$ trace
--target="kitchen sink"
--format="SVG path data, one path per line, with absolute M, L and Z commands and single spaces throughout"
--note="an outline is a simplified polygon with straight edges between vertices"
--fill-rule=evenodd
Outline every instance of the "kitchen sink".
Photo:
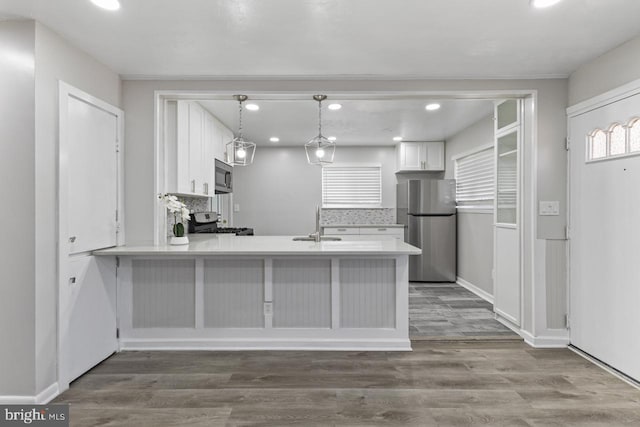
M 299 237 L 295 237 L 291 240 L 296 241 L 315 241 L 315 238 L 310 236 L 301 236 Z M 321 241 L 339 241 L 343 240 L 339 237 L 327 236 L 321 236 Z

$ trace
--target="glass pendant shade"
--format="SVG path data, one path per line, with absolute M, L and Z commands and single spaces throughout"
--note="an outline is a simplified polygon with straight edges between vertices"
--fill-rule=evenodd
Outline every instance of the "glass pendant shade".
M 326 99 L 326 95 L 314 95 L 313 99 L 317 101 L 319 109 L 318 118 L 318 135 L 310 140 L 305 145 L 305 149 L 307 158 L 309 164 L 320 165 L 320 166 L 333 163 L 336 145 L 335 142 L 329 140 L 322 135 L 322 101 Z
M 320 134 L 305 144 L 305 149 L 308 161 L 308 163 L 321 166 L 325 164 L 329 164 L 333 163 L 336 143 L 331 141 Z
M 238 135 L 231 141 L 226 144 L 227 162 L 232 165 L 237 166 L 245 166 L 250 165 L 253 161 L 256 148 L 256 144 L 250 141 L 246 141 L 243 137 L 242 130 L 242 117 L 243 109 L 242 104 L 249 98 L 245 95 L 235 95 L 234 97 L 239 103 L 239 124 Z
M 240 137 L 236 137 L 231 141 L 226 144 L 227 162 L 235 166 L 244 166 L 252 164 L 255 152 L 256 144 L 250 141 L 246 141 Z

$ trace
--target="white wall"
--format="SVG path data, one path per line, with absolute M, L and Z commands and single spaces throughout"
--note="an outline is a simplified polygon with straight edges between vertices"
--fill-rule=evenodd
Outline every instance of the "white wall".
M 569 105 L 573 105 L 613 89 L 640 78 L 640 37 L 637 37 L 608 52 L 588 63 L 583 65 L 570 76 L 569 83 Z
M 493 213 L 465 211 L 458 211 L 458 263 L 457 268 L 459 277 L 493 296 L 493 280 L 492 276 L 493 262 Z M 446 163 L 445 178 L 454 179 L 454 164 L 453 157 L 465 153 L 494 142 L 494 126 L 493 113 L 457 133 L 446 141 Z
M 447 139 L 445 146 L 446 154 L 446 158 L 445 179 L 454 179 L 454 164 L 453 157 L 476 149 L 482 146 L 494 143 L 494 125 L 493 114 L 491 114 L 464 129 Z
M 315 229 L 315 206 L 321 204 L 321 168 L 308 164 L 303 146 L 297 147 L 258 147 L 253 164 L 248 167 L 234 167 L 234 204 L 240 205 L 240 211 L 234 214 L 234 226 L 253 226 L 257 235 L 307 235 Z M 395 175 L 395 148 L 390 146 L 386 147 L 343 147 L 337 146 L 334 163 L 378 163 L 382 165 L 383 197 L 383 207 L 395 207 L 396 180 Z
M 39 392 L 56 381 L 56 362 L 57 340 L 56 336 L 57 264 L 57 219 L 55 213 L 57 209 L 57 179 L 58 115 L 58 81 L 62 80 L 107 102 L 116 106 L 120 106 L 121 87 L 118 75 L 82 51 L 70 45 L 59 36 L 40 23 L 36 23 L 35 52 L 36 69 L 35 80 L 35 118 L 36 210 L 35 225 L 37 230 L 36 239 L 36 344 L 38 349 L 36 363 L 36 392 Z
M 0 242 L 0 270 L 2 274 L 0 289 L 0 396 L 17 395 L 33 395 L 35 380 L 34 363 L 36 351 L 34 335 L 35 323 L 34 291 L 35 267 L 35 191 L 34 183 L 35 171 L 34 154 L 35 150 L 34 63 L 35 34 L 33 21 L 0 21 L 0 116 L 2 120 L 0 127 L 0 190 L 1 199 L 10 205 L 4 208 L 4 225 Z
M 485 214 L 465 212 L 458 212 L 457 221 L 457 262 L 457 276 L 493 296 L 494 292 L 492 272 L 493 268 L 494 219 L 492 214 Z
M 3 119 L 0 136 L 3 141 L 0 162 L 3 186 L 3 197 L 15 204 L 16 214 L 9 213 L 11 226 L 5 230 L 1 245 L 0 266 L 3 272 L 2 298 L 0 298 L 0 339 L 4 348 L 0 355 L 0 396 L 35 396 L 57 381 L 57 237 L 58 91 L 58 81 L 63 80 L 113 104 L 120 106 L 120 83 L 119 76 L 83 52 L 71 46 L 44 26 L 33 21 L 0 22 L 0 61 L 8 62 L 0 67 L 1 110 Z

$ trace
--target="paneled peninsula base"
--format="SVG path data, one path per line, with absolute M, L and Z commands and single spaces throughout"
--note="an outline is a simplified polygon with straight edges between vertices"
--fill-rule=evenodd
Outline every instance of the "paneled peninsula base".
M 347 256 L 192 256 L 186 255 L 120 256 L 118 274 L 118 304 L 119 342 L 121 350 L 177 350 L 181 349 L 224 350 L 348 350 L 411 351 L 408 328 L 408 255 L 367 255 Z

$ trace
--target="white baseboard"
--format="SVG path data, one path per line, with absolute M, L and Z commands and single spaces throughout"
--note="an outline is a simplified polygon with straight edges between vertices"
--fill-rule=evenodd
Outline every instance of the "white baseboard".
M 261 341 L 251 340 L 217 339 L 186 340 L 156 339 L 129 339 L 120 339 L 120 347 L 122 351 L 133 350 L 200 350 L 233 351 L 280 350 L 325 351 L 412 351 L 410 339 L 362 340 L 268 340 Z
M 617 370 L 595 358 L 587 353 L 572 345 L 569 345 L 568 348 L 575 353 L 596 365 L 607 372 L 622 380 L 628 384 L 640 390 L 640 383 L 634 379 Z
M 566 348 L 570 342 L 568 329 L 548 329 L 544 331 L 544 333 L 538 336 L 534 336 L 527 331 L 522 329 L 508 319 L 504 318 L 498 313 L 496 313 L 495 319 L 522 337 L 527 344 L 535 348 Z
M 520 334 L 524 339 L 526 343 L 535 348 L 566 348 L 570 342 L 568 331 L 563 329 L 558 329 L 554 330 L 546 330 L 545 335 L 535 336 L 524 330 L 520 330 Z
M 58 383 L 54 383 L 48 387 L 36 396 L 36 404 L 46 404 L 58 396 L 59 392 L 59 388 Z
M 34 396 L 0 396 L 0 404 L 10 405 L 13 404 L 19 405 L 20 404 L 47 404 L 56 397 L 59 393 L 59 388 L 57 382 L 49 386 L 44 390 L 38 394 Z
M 494 296 L 489 293 L 476 286 L 460 277 L 456 277 L 456 283 L 461 286 L 483 299 L 489 303 L 494 304 Z

